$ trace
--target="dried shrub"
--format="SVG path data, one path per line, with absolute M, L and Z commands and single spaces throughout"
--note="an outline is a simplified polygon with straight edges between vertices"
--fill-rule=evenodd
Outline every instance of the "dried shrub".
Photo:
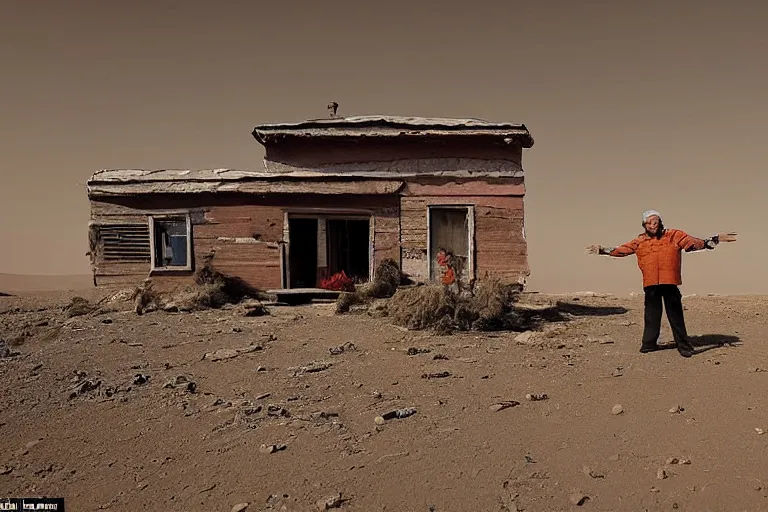
M 461 294 L 447 286 L 432 284 L 399 290 L 386 304 L 386 312 L 394 323 L 414 330 L 433 329 L 439 333 L 446 333 L 454 331 L 488 331 L 501 330 L 522 331 L 532 328 L 536 323 L 532 315 L 514 307 L 522 290 L 522 286 L 506 284 L 495 278 L 488 278 L 477 283 L 473 291 L 468 294 Z
M 65 308 L 66 314 L 68 318 L 87 315 L 95 311 L 96 307 L 93 305 L 86 299 L 82 297 L 77 296 L 72 298 L 69 304 Z
M 343 292 L 339 297 L 336 304 L 336 313 L 347 313 L 353 305 L 369 303 L 372 299 L 380 299 L 392 297 L 394 295 L 402 281 L 402 275 L 398 265 L 393 259 L 385 259 L 378 266 L 375 271 L 373 280 L 360 286 L 355 292 Z
M 249 285 L 242 279 L 222 273 L 212 267 L 212 255 L 205 259 L 204 263 L 195 273 L 193 283 L 166 298 L 160 293 L 154 290 L 149 279 L 134 292 L 135 309 L 138 315 L 151 309 L 159 308 L 170 311 L 193 311 L 220 308 L 228 304 L 238 304 L 244 299 L 249 298 L 261 300 L 270 300 L 269 296 Z

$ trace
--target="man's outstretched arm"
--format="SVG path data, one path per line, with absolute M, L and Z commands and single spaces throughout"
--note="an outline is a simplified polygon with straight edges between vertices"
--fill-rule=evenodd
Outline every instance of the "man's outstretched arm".
M 625 257 L 634 254 L 640 242 L 640 238 L 639 237 L 617 247 L 608 247 L 597 245 L 589 246 L 588 251 L 593 254 L 605 255 L 615 257 Z
M 680 230 L 674 230 L 672 237 L 674 243 L 679 247 L 686 252 L 692 252 L 707 249 L 712 250 L 718 245 L 719 241 L 718 235 L 715 235 L 709 238 L 701 239 L 688 234 Z

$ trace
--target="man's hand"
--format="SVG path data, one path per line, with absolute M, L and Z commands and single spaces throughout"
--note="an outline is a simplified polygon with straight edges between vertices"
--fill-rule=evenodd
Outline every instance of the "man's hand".
M 592 255 L 596 255 L 600 254 L 601 246 L 599 245 L 590 245 L 586 247 L 586 253 Z

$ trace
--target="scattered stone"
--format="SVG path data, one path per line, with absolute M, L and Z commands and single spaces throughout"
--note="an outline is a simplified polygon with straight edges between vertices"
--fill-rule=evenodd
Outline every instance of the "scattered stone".
M 260 400 L 268 398 L 270 395 L 271 397 L 271 393 L 263 393 L 255 398 L 255 400 Z
M 113 322 L 114 321 L 110 318 L 105 318 L 101 320 L 101 323 L 106 324 L 112 324 Z
M 264 454 L 271 454 L 276 452 L 286 450 L 287 446 L 283 444 L 272 445 L 274 444 L 266 445 L 268 444 L 262 444 L 259 449 L 260 452 Z
M 589 496 L 585 495 L 582 493 L 573 493 L 570 497 L 570 501 L 573 505 L 577 506 L 581 506 L 585 504 L 589 499 Z
M 260 301 L 253 299 L 246 299 L 238 304 L 233 311 L 233 315 L 248 317 L 258 317 L 268 315 L 269 311 L 265 307 Z
M 335 418 L 339 417 L 339 413 L 338 413 L 334 411 L 320 411 L 311 414 L 312 419 L 318 420 L 319 419 L 328 419 Z
M 755 432 L 756 431 L 758 435 L 761 435 L 765 433 L 765 431 L 763 429 L 759 428 L 755 428 Z
M 219 349 L 213 352 L 207 353 L 204 355 L 203 359 L 215 362 L 234 358 L 242 354 L 263 350 L 262 345 L 252 345 L 247 347 L 234 349 Z
M 140 374 L 136 374 L 134 378 L 133 383 L 135 385 L 141 385 L 145 384 L 149 381 L 150 377 L 151 376 Z
M 515 342 L 520 343 L 529 343 L 535 334 L 533 331 L 526 331 L 517 335 L 514 339 Z
M 679 463 L 680 462 L 678 458 L 674 457 L 670 457 L 672 458 L 667 459 L 666 464 L 669 465 L 674 465 Z
M 403 419 L 413 415 L 417 412 L 417 409 L 413 407 L 408 407 L 390 411 L 374 418 L 375 423 L 380 425 L 391 419 Z
M 429 379 L 444 378 L 448 377 L 451 375 L 449 371 L 445 371 L 441 372 L 429 373 L 422 374 L 421 378 L 425 379 Z
M 661 468 L 657 471 L 657 479 L 662 480 L 667 478 L 669 476 L 668 475 L 665 469 Z
M 520 403 L 516 401 L 504 401 L 493 404 L 489 408 L 494 412 L 498 412 L 505 409 L 514 407 L 520 405 Z
M 616 367 L 611 373 L 611 376 L 614 377 L 619 377 L 623 376 L 623 367 L 619 366 L 620 367 Z
M 250 503 L 240 503 L 235 505 L 231 508 L 231 512 L 245 512 Z
M 443 354 L 436 354 L 433 356 L 433 360 L 447 360 L 449 359 L 448 356 L 447 356 Z
M 684 412 L 685 409 L 680 405 L 677 405 L 675 406 L 669 410 L 669 413 L 674 414 L 679 414 L 683 412 Z
M 593 470 L 586 466 L 582 468 L 583 473 L 588 476 L 595 479 L 601 479 L 605 478 L 605 477 L 604 473 L 596 471 Z
M 622 406 L 618 404 L 616 405 L 614 405 L 612 409 L 612 414 L 614 415 L 618 415 L 623 413 L 624 411 Z
M 303 366 L 297 367 L 292 367 L 288 369 L 293 372 L 295 376 L 301 375 L 307 373 L 315 373 L 324 371 L 332 367 L 333 363 L 321 361 L 313 361 L 308 364 Z
M 14 468 L 10 466 L 2 465 L 4 466 L 0 466 L 0 475 L 5 475 L 10 474 L 13 470 Z
M 315 502 L 316 510 L 322 511 L 341 507 L 342 504 L 348 500 L 343 499 L 341 493 L 337 493 L 320 499 Z
M 526 399 L 530 401 L 541 401 L 549 399 L 547 394 L 526 394 Z
M 330 355 L 339 355 L 346 352 L 356 351 L 356 346 L 353 342 L 349 342 L 337 347 L 329 348 Z
M 407 350 L 406 354 L 409 356 L 414 356 L 416 355 L 430 353 L 432 349 L 424 348 L 411 347 Z

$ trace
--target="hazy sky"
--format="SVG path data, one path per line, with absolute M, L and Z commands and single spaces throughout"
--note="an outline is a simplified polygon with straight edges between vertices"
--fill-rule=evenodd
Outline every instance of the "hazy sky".
M 262 168 L 263 149 L 249 134 L 255 124 L 325 117 L 327 102 L 338 101 L 340 115 L 388 114 L 479 118 L 526 123 L 535 138 L 535 146 L 524 154 L 527 184 L 526 217 L 532 288 L 555 292 L 583 290 L 618 292 L 640 291 L 641 282 L 635 259 L 611 260 L 583 255 L 588 243 L 619 244 L 639 234 L 642 210 L 659 208 L 667 224 L 703 237 L 721 229 L 739 231 L 740 242 L 684 258 L 684 293 L 767 293 L 765 254 L 768 250 L 765 157 L 768 146 L 768 68 L 766 64 L 768 5 L 753 1 L 451 1 L 321 2 L 191 1 L 5 0 L 0 11 L 0 171 L 3 179 L 0 188 L 0 272 L 61 274 L 89 273 L 86 230 L 89 213 L 84 181 L 100 168 Z

